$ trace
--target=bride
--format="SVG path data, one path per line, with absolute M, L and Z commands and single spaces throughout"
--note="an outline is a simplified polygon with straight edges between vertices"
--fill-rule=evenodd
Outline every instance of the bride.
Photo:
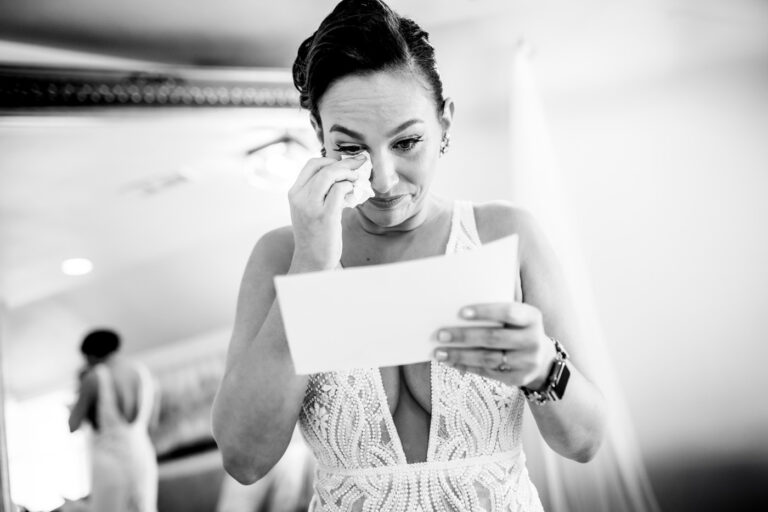
M 153 407 L 154 391 L 152 379 L 147 369 L 141 365 L 124 360 L 117 354 L 120 344 L 119 336 L 112 330 L 95 330 L 88 334 L 82 341 L 81 350 L 87 362 L 80 374 L 80 387 L 77 400 L 71 411 L 69 422 L 70 431 L 75 432 L 86 420 L 93 427 L 92 446 L 92 483 L 89 501 L 89 509 L 95 512 L 157 512 L 157 462 L 147 429 Z
M 266 475 L 287 448 L 297 421 L 318 462 L 311 511 L 439 510 L 540 511 L 542 504 L 527 471 L 520 435 L 523 409 L 528 402 L 542 437 L 560 456 L 585 463 L 595 455 L 605 434 L 606 412 L 604 398 L 585 371 L 583 343 L 555 256 L 530 215 L 505 203 L 474 204 L 442 198 L 429 192 L 442 155 L 448 150 L 455 104 L 444 96 L 428 34 L 378 0 L 343 0 L 300 47 L 294 66 L 294 81 L 322 147 L 322 157 L 307 162 L 289 193 L 292 225 L 269 232 L 256 244 L 243 277 L 225 374 L 214 404 L 213 430 L 228 472 L 242 483 L 251 483 Z M 514 233 L 520 240 L 520 278 L 513 303 L 467 304 L 457 315 L 476 324 L 469 327 L 437 326 L 433 361 L 396 367 L 353 369 L 309 375 L 295 375 L 272 282 L 275 275 L 320 271 L 396 262 L 465 251 Z M 399 322 L 382 309 L 381 322 Z

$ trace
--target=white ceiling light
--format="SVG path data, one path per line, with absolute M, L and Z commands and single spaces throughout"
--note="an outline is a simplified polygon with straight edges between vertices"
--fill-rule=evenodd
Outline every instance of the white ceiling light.
M 69 258 L 71 259 L 64 260 L 61 265 L 61 269 L 64 274 L 72 276 L 79 276 L 87 274 L 91 272 L 93 268 L 93 263 L 88 258 Z
M 295 179 L 298 172 L 307 159 L 312 156 L 310 149 L 300 136 L 291 133 L 287 133 L 275 139 L 248 150 L 246 154 L 245 172 L 248 183 L 255 188 L 288 188 Z

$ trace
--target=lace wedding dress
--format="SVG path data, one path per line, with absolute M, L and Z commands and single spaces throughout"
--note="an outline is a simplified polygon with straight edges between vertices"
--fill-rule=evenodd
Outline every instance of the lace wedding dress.
M 408 464 L 389 409 L 380 372 L 376 367 L 311 375 L 300 414 L 299 425 L 317 460 L 314 494 L 309 508 L 311 512 L 390 512 L 441 511 L 531 512 L 543 510 L 537 491 L 529 478 L 521 445 L 521 432 L 524 398 L 519 389 L 470 373 L 462 374 L 449 366 L 433 361 L 430 365 L 432 410 L 426 462 Z M 472 205 L 466 202 L 456 202 L 446 254 L 470 250 L 480 245 Z
M 118 409 L 115 387 L 111 372 L 104 364 L 98 364 L 95 368 L 98 381 L 97 416 L 99 428 L 93 432 L 92 455 L 92 487 L 90 499 L 90 509 L 94 512 L 157 512 L 157 501 L 158 469 L 154 450 L 148 435 L 147 428 L 153 404 L 154 390 L 152 379 L 147 369 L 137 365 L 141 381 L 137 416 L 133 422 L 127 422 Z

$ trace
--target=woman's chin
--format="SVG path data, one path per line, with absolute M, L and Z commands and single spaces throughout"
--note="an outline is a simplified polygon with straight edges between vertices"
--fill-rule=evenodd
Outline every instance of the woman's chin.
M 389 228 L 396 227 L 408 219 L 406 208 L 380 209 L 368 203 L 364 203 L 358 207 L 361 214 L 371 223 L 380 228 Z

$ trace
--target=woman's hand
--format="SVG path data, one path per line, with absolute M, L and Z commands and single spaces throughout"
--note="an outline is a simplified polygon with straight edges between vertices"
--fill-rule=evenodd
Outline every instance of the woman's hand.
M 556 356 L 555 346 L 545 334 L 540 310 L 524 302 L 477 304 L 465 307 L 458 313 L 461 318 L 472 321 L 483 321 L 485 325 L 441 328 L 435 337 L 441 345 L 435 350 L 435 358 L 458 369 L 468 371 L 515 386 L 526 386 L 532 389 L 538 389 L 545 383 L 551 364 Z M 488 321 L 500 324 L 488 326 Z
M 358 177 L 357 169 L 365 160 L 364 156 L 355 157 L 340 161 L 330 158 L 314 158 L 309 160 L 299 174 L 296 181 L 288 193 L 294 237 L 294 254 L 292 267 L 301 271 L 324 270 L 336 268 L 340 262 L 342 251 L 341 218 L 345 196 L 353 190 L 353 183 Z

